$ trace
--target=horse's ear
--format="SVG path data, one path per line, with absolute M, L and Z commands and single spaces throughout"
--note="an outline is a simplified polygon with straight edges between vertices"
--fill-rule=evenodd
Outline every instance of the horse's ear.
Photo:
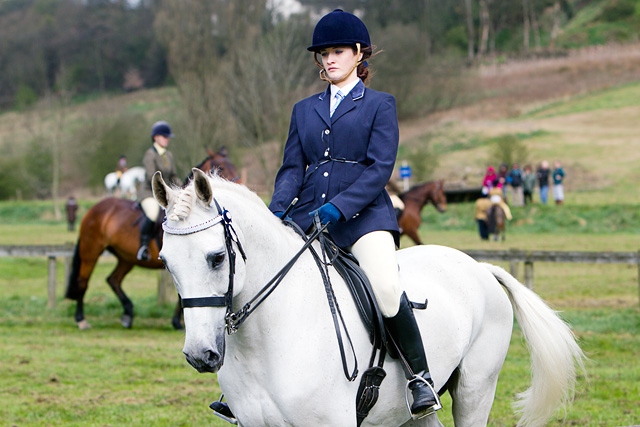
M 159 204 L 166 210 L 169 204 L 171 193 L 170 195 L 170 190 L 163 179 L 160 171 L 156 171 L 153 176 L 151 182 L 152 186 L 152 190 L 154 197 Z
M 194 177 L 193 181 L 197 197 L 206 205 L 204 206 L 210 206 L 213 196 L 210 183 L 208 178 L 204 172 L 197 168 L 193 168 L 192 170 Z

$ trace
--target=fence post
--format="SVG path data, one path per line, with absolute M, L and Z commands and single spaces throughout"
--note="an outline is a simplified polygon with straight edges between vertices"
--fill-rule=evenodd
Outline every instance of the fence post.
M 170 291 L 173 287 L 173 280 L 171 275 L 167 269 L 161 269 L 158 280 L 158 304 L 163 305 L 167 303 L 169 299 L 168 295 Z
M 526 259 L 524 263 L 524 268 L 525 272 L 524 283 L 526 287 L 532 290 L 533 290 L 534 286 L 533 263 L 530 254 L 526 254 Z
M 48 299 L 47 308 L 50 309 L 54 308 L 56 303 L 56 255 L 48 255 Z
M 518 274 L 518 261 L 512 259 L 511 261 L 510 259 L 510 274 L 516 278 L 517 278 Z

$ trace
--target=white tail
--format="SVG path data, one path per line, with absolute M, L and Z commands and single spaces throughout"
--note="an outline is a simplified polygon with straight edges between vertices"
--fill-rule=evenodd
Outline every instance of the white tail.
M 535 293 L 523 285 L 510 274 L 500 267 L 486 263 L 482 263 L 495 277 L 507 292 L 515 313 L 516 318 L 524 335 L 531 357 L 532 382 L 530 388 L 519 394 L 515 406 L 522 416 L 517 426 L 530 427 L 544 426 L 557 409 L 570 403 L 573 396 L 577 373 L 576 366 L 585 373 L 584 362 L 585 356 L 578 344 L 574 335 L 569 326 Z

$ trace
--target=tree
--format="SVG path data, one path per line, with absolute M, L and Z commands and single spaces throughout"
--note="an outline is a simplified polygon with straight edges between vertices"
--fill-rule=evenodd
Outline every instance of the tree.
M 467 30 L 468 44 L 467 55 L 469 60 L 473 60 L 475 54 L 475 50 L 474 45 L 475 35 L 473 17 L 473 13 L 472 0 L 464 0 L 465 7 L 465 11 Z
M 309 94 L 313 81 L 318 81 L 311 54 L 306 50 L 308 29 L 308 22 L 292 19 L 278 23 L 276 27 L 250 47 L 235 50 L 233 65 L 228 71 L 230 107 L 235 121 L 238 125 L 243 145 L 249 147 L 263 168 L 267 188 L 272 188 L 275 172 L 272 152 L 269 148 L 269 143 L 276 142 L 278 159 L 282 157 L 292 106 L 295 101 Z

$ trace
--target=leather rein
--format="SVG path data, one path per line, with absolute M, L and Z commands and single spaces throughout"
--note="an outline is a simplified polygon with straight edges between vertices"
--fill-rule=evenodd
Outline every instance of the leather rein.
M 236 333 L 240 326 L 277 287 L 299 258 L 310 247 L 322 276 L 334 323 L 340 349 L 344 373 L 348 381 L 354 381 L 358 374 L 357 360 L 354 348 L 329 280 L 328 266 L 333 260 L 326 261 L 324 250 L 322 260 L 311 246 L 314 241 L 323 238 L 322 234 L 328 224 L 321 225 L 316 215 L 315 222 L 316 226 L 314 232 L 307 237 L 304 244 L 285 266 L 280 269 L 271 280 L 261 288 L 253 298 L 237 311 L 233 312 L 233 297 L 236 256 L 234 248 L 234 242 L 240 252 L 245 263 L 247 258 L 244 250 L 233 227 L 230 212 L 221 207 L 215 198 L 213 199 L 219 215 L 200 224 L 184 228 L 176 228 L 168 226 L 165 221 L 162 226 L 165 233 L 176 235 L 187 235 L 208 229 L 218 224 L 222 224 L 224 228 L 225 244 L 229 260 L 229 271 L 228 288 L 224 296 L 214 296 L 187 298 L 181 298 L 182 308 L 203 307 L 226 307 L 226 330 L 229 335 Z M 349 373 L 339 321 L 342 325 L 351 349 L 355 363 L 354 369 Z

